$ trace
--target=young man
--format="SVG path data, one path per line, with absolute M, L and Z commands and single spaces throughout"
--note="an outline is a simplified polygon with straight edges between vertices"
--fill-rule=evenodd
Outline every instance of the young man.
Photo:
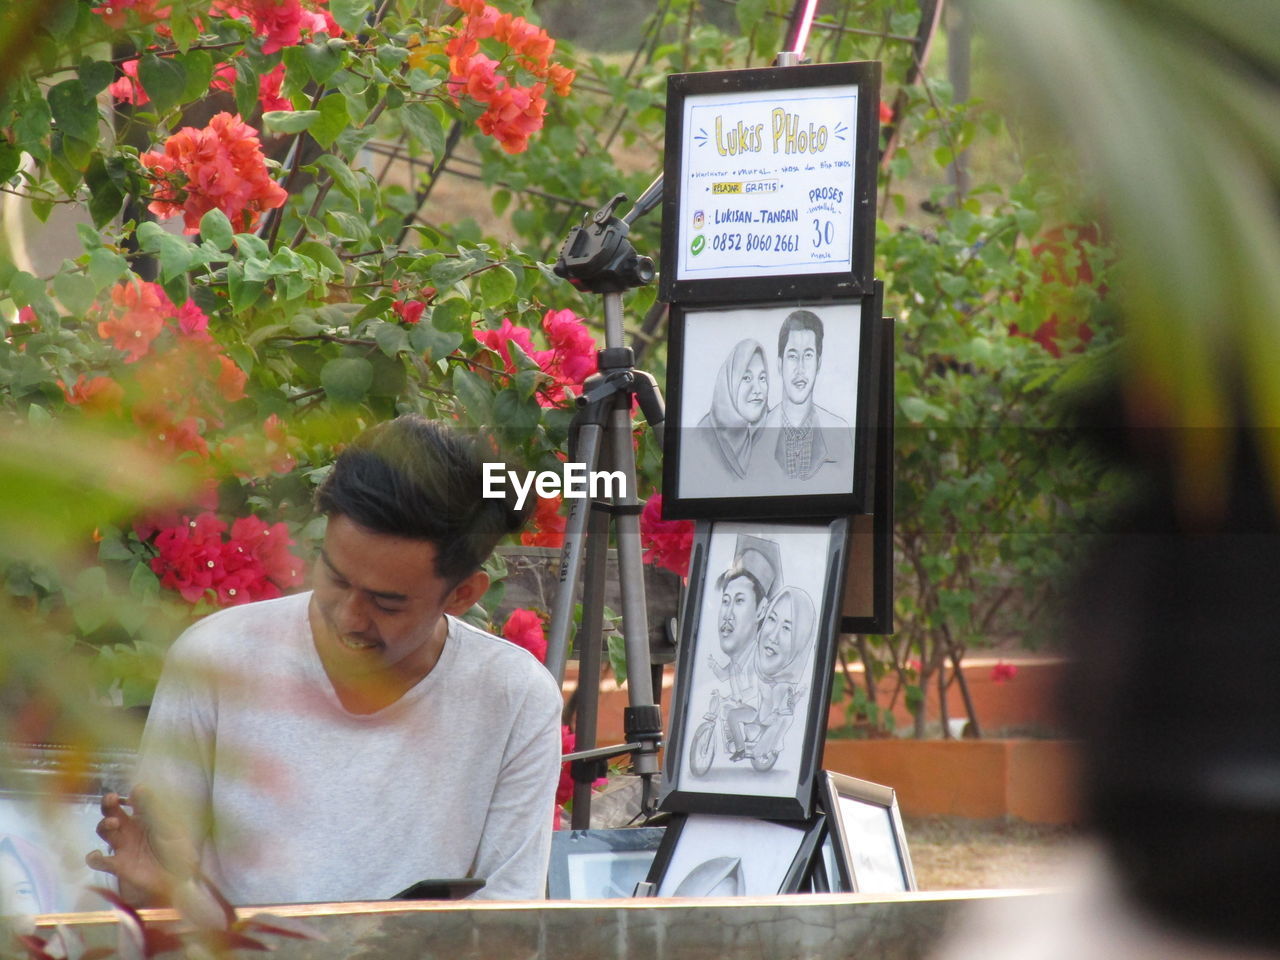
M 98 832 L 115 855 L 89 854 L 89 866 L 114 872 L 138 899 L 156 901 L 175 880 L 200 871 L 235 904 L 382 899 L 426 878 L 483 877 L 482 898 L 526 899 L 543 897 L 560 755 L 560 693 L 549 673 L 527 651 L 455 620 L 486 592 L 489 577 L 479 568 L 498 540 L 523 521 L 504 501 L 481 498 L 483 453 L 477 443 L 421 417 L 407 416 L 374 427 L 341 454 L 317 495 L 317 507 L 329 520 L 312 592 L 223 610 L 186 630 L 169 654 L 143 739 L 131 814 L 117 797 L 106 798 Z
M 788 314 L 780 328 L 778 340 L 778 365 L 784 396 L 765 416 L 756 448 L 759 454 L 754 463 L 762 470 L 779 470 L 786 479 L 807 481 L 829 464 L 847 466 L 851 463 L 853 431 L 847 420 L 814 403 L 813 392 L 822 357 L 824 328 L 821 319 L 810 310 L 799 309 Z

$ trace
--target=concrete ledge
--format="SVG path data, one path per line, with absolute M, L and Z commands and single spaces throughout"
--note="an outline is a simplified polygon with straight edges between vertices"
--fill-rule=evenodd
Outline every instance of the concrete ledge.
M 298 905 L 262 910 L 276 916 L 296 918 L 320 939 L 302 941 L 272 936 L 273 956 L 282 960 L 403 960 L 410 957 L 454 960 L 532 960 L 554 956 L 559 960 L 692 960 L 776 960 L 793 956 L 812 960 L 844 960 L 855 955 L 887 960 L 922 960 L 930 954 L 957 912 L 970 903 L 1000 897 L 1040 897 L 1043 891 L 877 895 L 805 895 L 759 898 L 687 900 L 667 899 L 513 903 L 369 903 Z M 47 915 L 37 919 L 42 933 L 61 923 L 90 946 L 115 947 L 119 924 L 114 913 Z M 177 921 L 172 911 L 143 911 L 144 920 L 168 926 Z M 244 909 L 242 917 L 260 911 Z

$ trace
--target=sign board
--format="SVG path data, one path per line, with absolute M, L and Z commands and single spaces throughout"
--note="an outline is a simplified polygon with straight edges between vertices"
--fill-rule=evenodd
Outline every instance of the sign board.
M 669 301 L 738 301 L 870 293 L 873 272 L 876 162 L 878 149 L 879 63 L 836 64 L 675 75 L 669 78 L 660 298 Z

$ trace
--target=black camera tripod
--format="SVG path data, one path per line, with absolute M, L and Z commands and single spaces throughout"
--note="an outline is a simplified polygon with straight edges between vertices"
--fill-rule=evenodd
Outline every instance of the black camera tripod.
M 576 729 L 578 751 L 568 756 L 575 783 L 572 824 L 576 830 L 590 827 L 591 784 L 603 774 L 608 758 L 631 752 L 634 770 L 642 779 L 641 811 L 649 814 L 657 803 L 651 787 L 662 737 L 661 714 L 654 697 L 639 529 L 639 505 L 631 425 L 633 398 L 661 444 L 664 415 L 662 396 L 652 375 L 634 369 L 634 353 L 623 343 L 622 292 L 651 282 L 655 274 L 653 260 L 638 255 L 627 237 L 631 223 L 658 204 L 662 195 L 660 178 L 646 190 L 625 218 L 616 217 L 615 209 L 628 198 L 620 193 L 569 233 L 553 269 L 580 289 L 603 295 L 606 347 L 598 352 L 598 372 L 586 380 L 570 430 L 569 462 L 584 464 L 589 477 L 604 463 L 622 477 L 621 490 L 608 500 L 570 499 L 557 589 L 552 613 L 546 665 L 558 682 L 563 684 L 574 606 L 574 589 L 586 564 L 582 618 L 576 645 L 580 657 Z M 616 535 L 629 706 L 624 711 L 625 744 L 595 749 L 603 625 L 605 576 L 611 520 Z

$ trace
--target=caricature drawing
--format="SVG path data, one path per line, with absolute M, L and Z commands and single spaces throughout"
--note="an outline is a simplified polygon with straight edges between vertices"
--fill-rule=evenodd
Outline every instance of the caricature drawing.
M 694 442 L 704 451 L 698 462 L 729 480 L 739 480 L 746 476 L 749 468 L 756 434 L 765 417 L 769 393 L 768 364 L 763 346 L 755 339 L 744 339 L 737 343 L 723 363 L 715 380 L 710 410 L 696 425 Z
M 810 310 L 800 309 L 787 314 L 778 334 L 777 363 L 783 391 L 780 401 L 768 411 L 754 440 L 751 470 L 779 474 L 789 480 L 808 481 L 825 468 L 827 472 L 847 466 L 852 462 L 853 431 L 848 421 L 814 402 L 814 388 L 822 363 L 824 327 L 820 318 Z

